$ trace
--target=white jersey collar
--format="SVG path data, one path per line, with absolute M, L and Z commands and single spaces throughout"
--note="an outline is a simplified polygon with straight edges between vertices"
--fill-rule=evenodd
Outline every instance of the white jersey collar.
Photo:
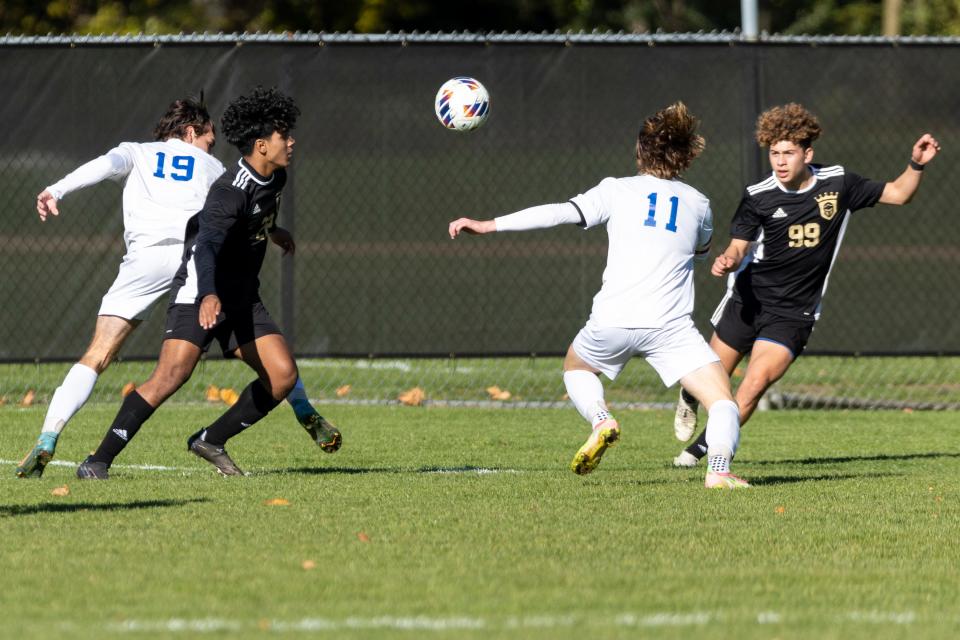
M 266 185 L 273 181 L 274 176 L 272 175 L 268 178 L 261 175 L 255 170 L 242 158 L 238 162 L 241 171 L 246 172 L 254 182 L 260 185 Z
M 792 194 L 798 194 L 805 193 L 813 189 L 816 185 L 818 181 L 818 173 L 817 168 L 808 164 L 806 166 L 812 175 L 813 179 L 807 187 L 799 190 L 791 190 L 786 188 L 777 177 L 775 172 L 770 172 L 776 184 L 781 191 Z

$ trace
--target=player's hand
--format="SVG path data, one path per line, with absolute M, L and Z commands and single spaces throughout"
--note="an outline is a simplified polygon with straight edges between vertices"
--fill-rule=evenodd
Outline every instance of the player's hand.
M 912 150 L 911 159 L 918 164 L 926 164 L 934 158 L 940 150 L 940 146 L 937 140 L 929 134 L 924 134 L 915 144 Z
M 719 277 L 721 277 L 734 270 L 737 265 L 736 260 L 732 257 L 725 254 L 719 254 L 716 259 L 711 269 L 712 275 Z
M 272 242 L 280 247 L 283 251 L 283 255 L 294 255 L 296 246 L 292 234 L 285 229 L 277 227 L 274 231 L 270 233 L 270 238 Z
M 202 328 L 206 330 L 212 329 L 218 323 L 218 317 L 221 311 L 221 302 L 218 296 L 214 294 L 209 294 L 203 298 L 200 305 L 199 314 L 199 322 Z
M 45 190 L 37 195 L 37 211 L 41 220 L 42 221 L 46 221 L 48 215 L 58 216 L 59 214 L 57 203 L 57 199 L 49 191 Z
M 479 221 L 467 218 L 460 218 L 449 223 L 448 231 L 451 239 L 456 238 L 461 232 L 465 232 L 469 234 L 484 234 L 496 231 L 496 224 L 494 220 Z

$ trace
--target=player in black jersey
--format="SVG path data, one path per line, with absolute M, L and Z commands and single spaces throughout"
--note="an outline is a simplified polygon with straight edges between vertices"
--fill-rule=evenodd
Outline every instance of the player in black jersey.
M 718 278 L 731 273 L 728 290 L 712 319 L 715 330 L 710 343 L 729 375 L 748 353 L 750 362 L 735 395 L 743 425 L 751 416 L 764 392 L 781 377 L 804 349 L 819 313 L 828 277 L 852 212 L 878 203 L 900 205 L 908 203 L 919 188 L 925 165 L 937 155 L 939 143 L 926 133 L 913 146 L 908 167 L 892 182 L 879 182 L 863 178 L 838 165 L 826 166 L 811 164 L 814 154 L 812 143 L 822 134 L 817 118 L 800 105 L 792 103 L 762 112 L 757 123 L 756 138 L 761 147 L 768 147 L 772 176 L 746 188 L 732 222 L 730 246 L 716 259 L 711 271 Z M 682 388 L 675 418 L 675 434 L 682 441 L 688 441 L 696 429 L 697 401 Z M 673 461 L 676 466 L 694 466 L 707 451 L 704 432 Z
M 263 261 L 268 238 L 288 253 L 296 248 L 291 234 L 275 225 L 279 203 L 295 140 L 290 134 L 300 113 L 292 99 L 277 91 L 260 89 L 232 101 L 223 114 L 222 135 L 241 152 L 242 159 L 213 183 L 203 207 L 187 224 L 183 262 L 174 280 L 163 343 L 157 365 L 149 379 L 127 396 L 97 451 L 85 460 L 76 471 L 79 478 L 107 479 L 109 466 L 158 406 L 187 381 L 204 351 L 216 339 L 226 357 L 241 357 L 259 376 L 241 392 L 239 400 L 214 423 L 189 438 L 188 450 L 214 465 L 223 475 L 243 475 L 224 450 L 225 441 L 261 419 L 290 393 L 298 378 L 297 366 L 280 331 L 260 300 L 258 275 Z M 339 448 L 340 433 L 323 420 L 315 427 L 330 439 L 327 451 Z

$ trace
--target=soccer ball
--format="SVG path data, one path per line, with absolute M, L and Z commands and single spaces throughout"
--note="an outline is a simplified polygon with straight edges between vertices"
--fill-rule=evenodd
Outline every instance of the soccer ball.
M 435 112 L 440 122 L 449 129 L 457 131 L 467 131 L 475 129 L 483 124 L 489 113 L 490 98 L 486 89 L 479 81 L 470 77 L 455 77 L 444 83 L 440 88 L 435 99 Z

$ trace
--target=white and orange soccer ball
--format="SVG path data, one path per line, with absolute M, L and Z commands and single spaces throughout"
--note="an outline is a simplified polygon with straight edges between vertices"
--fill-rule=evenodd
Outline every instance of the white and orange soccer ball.
M 480 127 L 484 122 L 489 114 L 490 98 L 486 88 L 476 79 L 469 77 L 456 77 L 447 81 L 440 87 L 435 100 L 435 112 L 439 120 L 446 128 L 457 131 L 469 131 Z

